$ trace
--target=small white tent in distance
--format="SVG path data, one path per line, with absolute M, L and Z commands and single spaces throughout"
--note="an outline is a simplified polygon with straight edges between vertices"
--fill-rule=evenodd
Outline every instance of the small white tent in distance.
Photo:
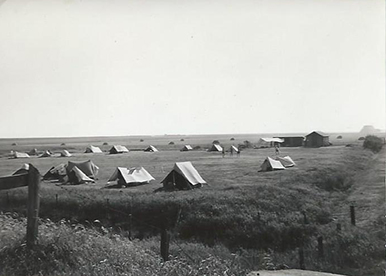
M 153 146 L 154 145 L 150 145 L 143 151 L 148 152 L 158 152 L 158 149 Z
M 85 151 L 85 153 L 102 153 L 102 150 L 98 147 L 90 145 L 90 146 L 87 147 Z

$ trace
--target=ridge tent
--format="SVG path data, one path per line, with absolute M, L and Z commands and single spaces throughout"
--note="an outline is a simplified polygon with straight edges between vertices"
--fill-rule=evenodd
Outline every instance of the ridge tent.
M 284 167 L 286 168 L 296 166 L 296 164 L 292 159 L 290 156 L 287 156 L 283 157 L 276 157 L 276 160 L 281 162 Z
M 90 182 L 94 183 L 95 181 L 87 176 L 85 173 L 76 166 L 74 166 L 68 173 L 69 182 L 73 184 L 77 184 L 90 183 Z
M 57 180 L 64 181 L 67 176 L 67 172 L 66 169 L 67 165 L 65 164 L 59 164 L 59 165 L 51 167 L 43 177 L 43 180 Z
M 99 167 L 94 164 L 91 160 L 87 160 L 89 161 L 76 161 L 78 162 L 72 161 L 68 161 L 67 169 L 67 174 L 69 174 L 72 170 L 75 166 L 76 167 L 80 170 L 88 177 L 95 179 L 98 173 L 99 169 Z
M 30 157 L 27 153 L 14 151 L 13 154 L 11 153 L 13 156 L 13 158 L 28 158 Z
M 157 150 L 154 146 L 150 145 L 148 146 L 150 147 L 148 147 L 143 151 L 148 152 L 158 152 L 158 148 Z
M 71 157 L 72 155 L 69 151 L 65 150 L 63 150 L 60 154 L 61 157 Z
M 257 147 L 260 148 L 265 148 L 272 147 L 276 145 L 280 144 L 284 142 L 284 140 L 279 138 L 260 138 L 257 144 Z
M 87 147 L 85 151 L 85 153 L 102 153 L 102 150 L 98 147 L 90 145 L 90 146 Z
M 191 189 L 202 186 L 202 184 L 206 184 L 206 181 L 202 178 L 198 172 L 193 166 L 191 162 L 177 162 L 172 170 L 161 182 L 165 189 L 175 189 L 184 190 Z
M 180 150 L 183 151 L 190 151 L 194 149 L 189 145 L 184 145 L 184 147 Z
M 223 150 L 223 149 L 220 145 L 216 144 L 212 144 L 212 147 L 207 151 L 213 151 L 222 152 Z
M 36 148 L 35 148 L 28 152 L 29 155 L 33 155 L 37 156 L 38 154 L 38 152 Z
M 119 185 L 123 185 L 127 186 L 128 185 L 143 184 L 148 183 L 153 180 L 155 180 L 143 167 L 127 168 L 121 167 L 117 167 L 117 168 L 110 178 L 109 177 L 108 183 L 113 181 L 118 180 L 117 182 Z
M 51 157 L 51 155 L 52 155 L 50 151 L 47 150 L 43 152 L 39 157 L 39 158 L 46 157 Z
M 114 145 L 110 150 L 110 152 L 109 150 L 110 154 L 128 153 L 129 151 L 125 146 L 119 145 Z
M 267 171 L 280 170 L 284 170 L 285 168 L 280 161 L 275 160 L 269 157 L 267 157 L 264 161 L 261 167 L 260 171 Z
M 238 153 L 239 151 L 239 150 L 236 146 L 232 145 L 230 148 L 230 152 L 233 152 Z
M 24 173 L 28 173 L 29 169 L 29 164 L 25 163 L 26 164 L 23 164 L 21 168 L 14 172 L 12 175 L 22 174 Z

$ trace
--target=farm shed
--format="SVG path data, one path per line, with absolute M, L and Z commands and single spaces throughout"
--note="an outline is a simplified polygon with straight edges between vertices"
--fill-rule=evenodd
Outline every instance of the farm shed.
M 213 144 L 209 150 L 207 151 L 213 151 L 222 152 L 223 148 L 219 145 L 217 144 Z
M 158 149 L 151 145 L 148 146 L 150 147 L 148 147 L 143 151 L 148 152 L 158 152 Z
M 85 151 L 85 153 L 102 153 L 102 150 L 98 147 L 90 145 L 90 146 L 87 147 Z
M 275 137 L 278 138 L 283 140 L 283 141 L 280 145 L 280 146 L 285 147 L 298 147 L 303 146 L 305 137 L 300 135 L 298 136 L 285 136 Z
M 275 146 L 280 144 L 284 142 L 284 140 L 279 138 L 260 138 L 257 144 L 257 147 L 260 148 L 266 148 Z
M 269 171 L 280 170 L 284 170 L 285 168 L 280 161 L 275 160 L 269 157 L 267 157 L 264 161 L 261 167 L 260 171 Z
M 194 149 L 189 145 L 184 145 L 184 147 L 180 150 L 183 151 L 189 151 Z
M 207 182 L 202 178 L 198 172 L 193 166 L 191 162 L 176 162 L 173 169 L 161 182 L 166 190 L 170 190 L 177 189 L 182 190 L 186 190 L 196 188 L 201 186 Z
M 113 174 L 111 176 L 108 181 L 108 183 L 114 181 L 119 180 L 116 182 L 120 185 L 124 185 L 126 186 L 131 184 L 132 185 L 148 183 L 153 180 L 155 180 L 150 173 L 146 172 L 148 171 L 142 167 L 128 168 L 121 167 L 117 167 Z
M 114 145 L 110 150 L 110 152 L 109 150 L 110 154 L 128 153 L 129 151 L 125 146 L 119 145 Z
M 329 139 L 329 135 L 326 134 L 320 131 L 314 131 L 306 135 L 305 146 L 306 147 L 316 147 L 329 146 L 330 144 Z

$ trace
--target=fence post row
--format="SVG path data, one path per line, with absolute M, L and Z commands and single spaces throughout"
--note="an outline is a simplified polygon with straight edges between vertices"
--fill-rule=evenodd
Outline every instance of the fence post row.
M 32 248 L 36 243 L 37 238 L 38 234 L 38 222 L 40 202 L 39 194 L 40 186 L 40 174 L 38 170 L 33 166 L 29 163 L 28 180 L 28 185 L 27 218 L 27 247 Z

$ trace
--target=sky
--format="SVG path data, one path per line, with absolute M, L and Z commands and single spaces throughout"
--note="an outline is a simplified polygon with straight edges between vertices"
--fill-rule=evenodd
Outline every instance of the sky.
M 316 129 L 326 132 L 357 132 L 366 124 L 385 130 L 385 0 L 118 0 L 0 0 L 0 138 L 180 134 L 269 133 L 306 133 Z

